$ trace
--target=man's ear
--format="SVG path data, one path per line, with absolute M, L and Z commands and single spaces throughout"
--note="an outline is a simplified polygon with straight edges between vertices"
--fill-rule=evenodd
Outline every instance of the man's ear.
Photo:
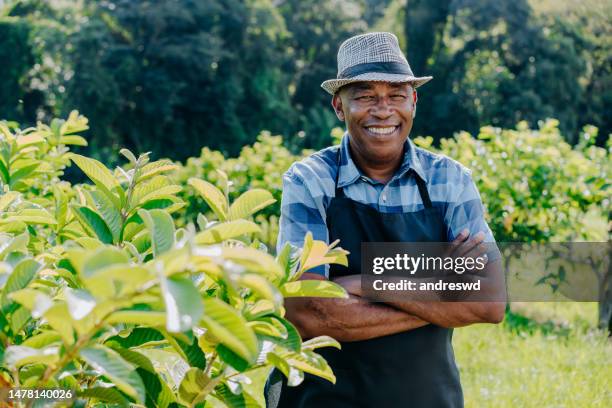
M 416 89 L 414 89 L 413 92 L 413 103 L 412 118 L 414 119 L 416 115 L 416 110 L 418 98 Z
M 344 121 L 345 119 L 344 113 L 342 107 L 343 109 L 342 100 L 340 94 L 340 92 L 338 92 L 333 96 L 331 104 L 337 116 L 340 121 Z

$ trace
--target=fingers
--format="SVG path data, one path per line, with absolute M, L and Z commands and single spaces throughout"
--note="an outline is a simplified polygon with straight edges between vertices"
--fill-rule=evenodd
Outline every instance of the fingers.
M 480 231 L 471 238 L 459 245 L 455 251 L 455 256 L 462 257 L 467 257 L 471 253 L 475 254 L 482 250 L 481 254 L 486 252 L 486 245 L 483 243 L 485 235 L 484 232 Z

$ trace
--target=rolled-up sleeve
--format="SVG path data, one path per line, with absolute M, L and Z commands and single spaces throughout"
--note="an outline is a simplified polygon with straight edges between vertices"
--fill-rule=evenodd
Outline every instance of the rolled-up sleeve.
M 281 250 L 287 242 L 295 248 L 302 248 L 305 236 L 308 232 L 312 233 L 313 239 L 328 242 L 328 233 L 326 224 L 320 209 L 321 205 L 317 203 L 301 177 L 293 173 L 291 169 L 283 175 L 283 188 L 281 204 L 281 211 L 279 231 L 279 235 L 277 243 L 277 252 Z M 328 265 L 323 265 L 307 271 L 311 273 L 316 273 L 328 278 Z
M 476 185 L 473 180 L 470 172 L 466 170 L 461 172 L 459 178 L 453 187 L 450 199 L 448 203 L 445 215 L 445 219 L 449 241 L 453 241 L 462 230 L 467 229 L 471 236 L 482 231 L 485 235 L 484 242 L 493 244 L 496 242 L 492 232 L 488 224 L 485 219 L 485 208 Z M 487 253 L 491 261 L 499 258 L 500 256 L 496 245 L 492 245 L 490 249 Z

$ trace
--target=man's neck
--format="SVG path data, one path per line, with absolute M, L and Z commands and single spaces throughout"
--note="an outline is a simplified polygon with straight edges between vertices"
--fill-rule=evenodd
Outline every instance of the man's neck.
M 360 171 L 371 179 L 385 184 L 390 180 L 401 165 L 403 161 L 404 155 L 403 149 L 399 151 L 399 154 L 392 158 L 385 161 L 375 162 L 368 160 L 352 147 L 349 142 L 351 157 Z

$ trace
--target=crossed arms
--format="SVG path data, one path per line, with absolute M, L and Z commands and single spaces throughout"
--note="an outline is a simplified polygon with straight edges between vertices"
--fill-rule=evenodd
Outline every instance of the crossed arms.
M 411 330 L 430 324 L 448 328 L 464 326 L 475 323 L 499 323 L 504 317 L 505 302 L 461 302 L 415 301 L 405 302 L 371 303 L 361 297 L 360 275 L 351 275 L 334 280 L 349 292 L 349 299 L 309 298 L 287 298 L 286 303 L 287 317 L 298 329 L 303 338 L 309 338 L 321 335 L 328 335 L 344 342 L 365 340 Z M 477 234 L 470 240 L 467 234 L 460 234 L 452 243 L 459 252 L 476 256 L 483 251 L 483 234 Z M 498 260 L 487 265 L 484 285 L 493 286 L 493 290 L 499 290 L 499 282 L 486 282 L 488 276 L 501 276 L 501 265 Z M 322 275 L 306 272 L 301 279 L 325 279 Z

